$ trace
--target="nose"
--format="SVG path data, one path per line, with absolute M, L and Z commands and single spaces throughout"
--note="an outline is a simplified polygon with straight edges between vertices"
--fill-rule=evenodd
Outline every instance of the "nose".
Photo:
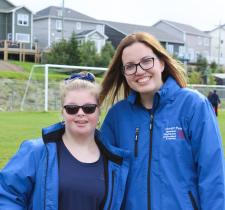
M 140 64 L 139 64 L 137 65 L 136 66 L 136 75 L 140 75 L 146 72 L 141 68 Z
M 85 115 L 85 114 L 80 106 L 77 113 L 77 115 Z

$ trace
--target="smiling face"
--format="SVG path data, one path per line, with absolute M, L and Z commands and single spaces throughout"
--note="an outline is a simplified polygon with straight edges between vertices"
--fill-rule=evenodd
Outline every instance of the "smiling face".
M 97 107 L 94 113 L 90 114 L 87 114 L 80 108 L 76 114 L 69 115 L 66 111 L 64 107 L 62 113 L 62 114 L 65 121 L 65 131 L 74 136 L 79 136 L 81 135 L 87 137 L 93 135 L 94 135 L 95 129 L 97 125 L 99 118 L 99 108 Z M 75 90 L 71 90 L 67 92 L 65 96 L 63 105 L 76 105 L 81 106 L 87 104 L 97 104 L 97 100 L 95 95 L 88 89 L 79 89 Z
M 149 62 L 148 60 L 149 58 L 153 58 L 154 65 L 148 70 L 143 70 L 140 65 L 136 65 L 137 70 L 135 74 L 131 75 L 125 75 L 126 80 L 131 89 L 132 89 L 140 93 L 141 98 L 147 96 L 145 95 L 153 96 L 155 92 L 159 90 L 163 83 L 162 80 L 162 76 L 161 74 L 164 69 L 164 62 L 159 59 L 153 52 L 152 49 L 143 43 L 139 42 L 136 42 L 131 45 L 123 49 L 122 58 L 123 66 L 128 65 L 137 64 L 140 62 L 144 64 L 145 66 L 145 62 Z

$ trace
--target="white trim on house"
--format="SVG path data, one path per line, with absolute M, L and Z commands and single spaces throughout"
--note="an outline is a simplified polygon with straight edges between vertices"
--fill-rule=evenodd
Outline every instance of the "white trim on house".
M 14 43 L 15 39 L 15 11 L 13 11 L 12 14 L 12 40 Z
M 30 41 L 31 41 L 30 45 L 30 49 L 32 49 L 33 37 L 33 16 L 31 13 L 31 20 L 30 18 L 31 22 L 31 36 Z

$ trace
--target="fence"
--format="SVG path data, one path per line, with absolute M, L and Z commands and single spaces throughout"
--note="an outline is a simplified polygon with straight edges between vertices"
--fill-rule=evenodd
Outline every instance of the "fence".
M 20 106 L 23 98 L 24 92 L 28 81 L 13 80 L 9 79 L 0 79 L 0 111 L 20 111 Z M 44 111 L 45 105 L 45 90 L 44 85 L 45 87 L 44 81 L 32 80 L 30 84 L 29 90 L 28 90 L 26 99 L 24 102 L 24 106 L 23 111 Z M 48 111 L 56 111 L 60 110 L 59 84 L 59 82 L 48 82 Z M 209 91 L 216 89 L 218 94 L 223 101 L 223 107 L 225 110 L 225 86 L 216 86 L 194 85 L 189 85 L 190 88 L 196 89 L 203 94 L 207 96 Z

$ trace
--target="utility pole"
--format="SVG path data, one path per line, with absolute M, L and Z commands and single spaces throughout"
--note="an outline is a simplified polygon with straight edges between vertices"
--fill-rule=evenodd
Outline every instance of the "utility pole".
M 62 37 L 62 41 L 64 38 L 64 0 L 62 0 L 62 35 L 61 33 Z
M 218 30 L 219 28 L 218 35 L 218 68 L 220 66 L 220 62 L 221 50 L 221 23 L 219 23 L 219 27 Z

